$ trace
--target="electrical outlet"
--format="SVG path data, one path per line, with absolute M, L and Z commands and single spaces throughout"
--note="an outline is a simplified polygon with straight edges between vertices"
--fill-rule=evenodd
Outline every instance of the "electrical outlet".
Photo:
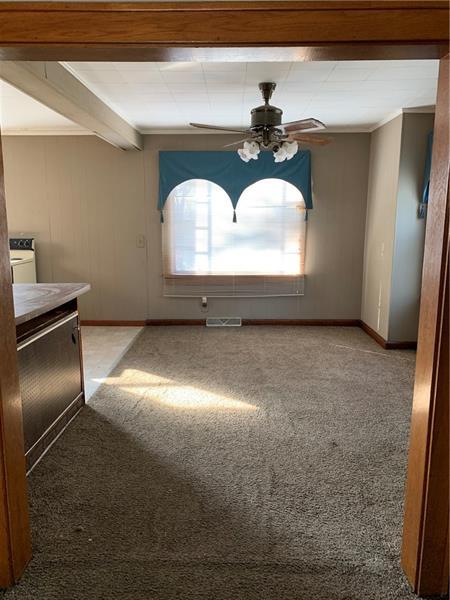
M 139 248 L 145 248 L 146 242 L 146 240 L 145 235 L 141 234 L 138 234 L 136 238 L 136 247 Z

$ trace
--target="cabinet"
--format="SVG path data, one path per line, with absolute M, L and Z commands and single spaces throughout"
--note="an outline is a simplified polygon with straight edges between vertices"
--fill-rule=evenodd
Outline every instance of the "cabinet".
M 81 351 L 81 343 L 78 312 L 69 305 L 58 310 L 53 311 L 29 322 L 24 330 L 18 330 L 18 355 L 20 386 L 22 405 L 25 448 L 28 469 L 32 468 L 79 410 L 84 403 Z

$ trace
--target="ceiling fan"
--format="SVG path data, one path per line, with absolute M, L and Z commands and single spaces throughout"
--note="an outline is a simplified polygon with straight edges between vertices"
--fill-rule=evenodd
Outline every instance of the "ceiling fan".
M 273 82 L 263 82 L 258 84 L 263 96 L 264 104 L 251 110 L 251 125 L 248 129 L 232 128 L 196 123 L 189 123 L 193 127 L 246 134 L 244 139 L 224 147 L 229 147 L 243 143 L 243 148 L 238 149 L 238 153 L 241 159 L 246 162 L 252 159 L 256 160 L 261 149 L 273 151 L 276 163 L 291 159 L 297 152 L 299 143 L 324 145 L 329 143 L 332 139 L 312 136 L 311 133 L 326 129 L 325 125 L 320 121 L 314 118 L 309 118 L 287 123 L 281 123 L 283 111 L 279 108 L 268 104 L 277 85 Z

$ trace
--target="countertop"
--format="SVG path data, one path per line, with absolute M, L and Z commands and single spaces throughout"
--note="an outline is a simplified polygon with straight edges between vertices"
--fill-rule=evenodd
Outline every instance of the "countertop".
M 39 283 L 35 284 L 13 284 L 13 290 L 16 325 L 19 325 L 45 313 L 85 293 L 90 290 L 90 285 L 86 283 L 72 283 L 50 284 Z

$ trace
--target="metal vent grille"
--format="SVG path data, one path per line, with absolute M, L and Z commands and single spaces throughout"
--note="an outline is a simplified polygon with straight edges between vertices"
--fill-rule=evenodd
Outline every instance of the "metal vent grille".
M 206 327 L 239 327 L 243 324 L 240 317 L 208 317 L 206 320 Z

